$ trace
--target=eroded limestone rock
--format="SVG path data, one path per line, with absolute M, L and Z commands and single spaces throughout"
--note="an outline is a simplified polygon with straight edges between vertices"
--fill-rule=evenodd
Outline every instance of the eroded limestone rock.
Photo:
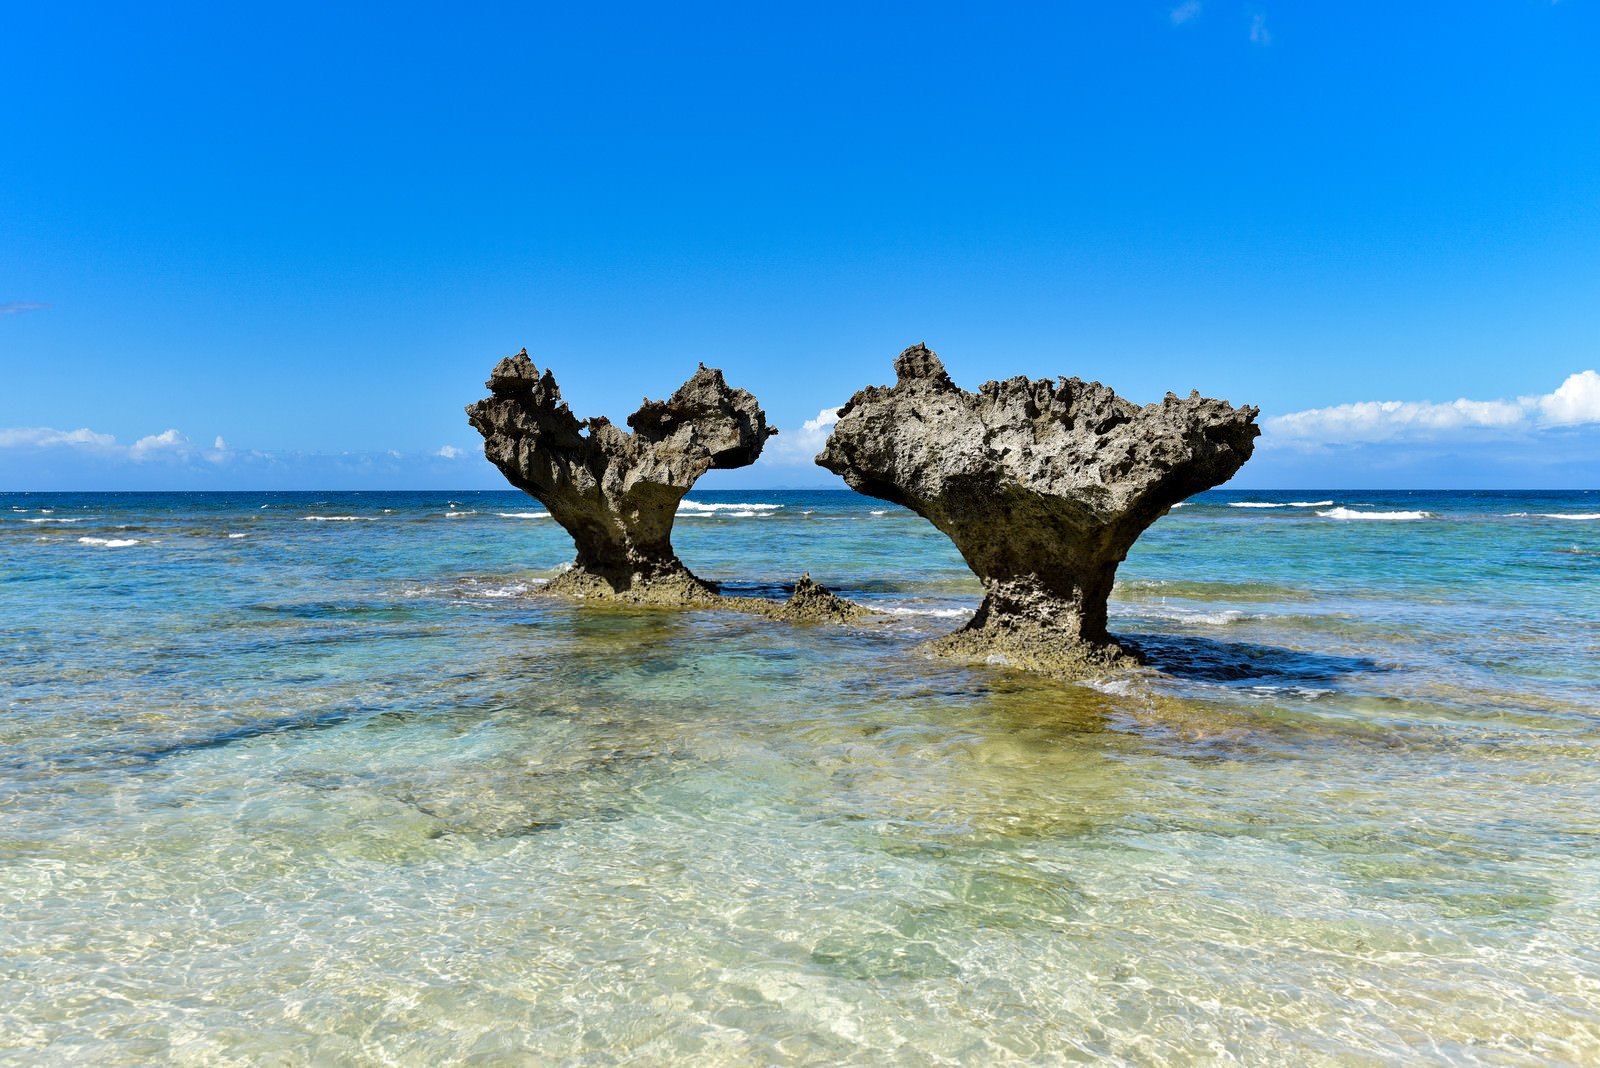
M 987 382 L 974 394 L 955 387 L 933 351 L 916 344 L 896 358 L 897 385 L 861 389 L 846 403 L 817 463 L 843 477 L 856 491 L 911 508 L 949 536 L 985 587 L 984 603 L 964 629 L 932 644 L 935 652 L 1005 663 L 1075 677 L 1127 661 L 1106 630 L 1107 602 L 1118 566 L 1140 534 L 1179 501 L 1228 480 L 1252 454 L 1258 409 L 1192 395 L 1139 407 L 1102 385 L 1073 378 Z
M 627 420 L 630 434 L 601 416 L 581 421 L 570 412 L 549 369 L 541 373 L 524 351 L 500 361 L 486 383 L 492 395 L 466 408 L 470 422 L 485 438 L 485 455 L 516 486 L 538 499 L 572 536 L 578 549 L 574 567 L 549 584 L 550 591 L 672 603 L 690 603 L 717 598 L 716 588 L 694 576 L 673 551 L 670 536 L 678 503 L 706 470 L 736 468 L 753 463 L 772 433 L 754 395 L 726 386 L 721 371 L 702 367 L 666 401 L 646 401 Z

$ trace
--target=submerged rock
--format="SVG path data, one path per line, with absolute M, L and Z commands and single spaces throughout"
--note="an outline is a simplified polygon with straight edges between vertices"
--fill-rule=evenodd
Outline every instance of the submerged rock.
M 965 628 L 931 644 L 934 652 L 1077 677 L 1128 661 L 1107 632 L 1107 603 L 1117 568 L 1139 535 L 1178 502 L 1229 479 L 1253 452 L 1258 409 L 1200 397 L 1197 392 L 1141 407 L 1117 396 L 1107 387 L 1075 378 L 991 381 L 972 394 L 953 384 L 935 352 L 916 344 L 896 358 L 897 385 L 862 389 L 844 406 L 817 464 L 841 476 L 858 492 L 909 507 L 949 536 L 985 587 L 985 600 Z
M 755 461 L 773 430 L 753 394 L 726 386 L 721 371 L 703 366 L 666 401 L 646 401 L 626 420 L 633 433 L 624 432 L 603 416 L 580 421 L 570 412 L 549 369 L 541 373 L 524 351 L 500 361 L 486 383 L 492 395 L 466 408 L 470 422 L 485 438 L 485 454 L 513 484 L 539 500 L 576 541 L 577 554 L 574 566 L 547 586 L 551 592 L 620 597 L 639 601 L 690 603 L 718 597 L 715 587 L 693 575 L 675 553 L 669 540 L 678 504 L 706 470 L 744 467 Z

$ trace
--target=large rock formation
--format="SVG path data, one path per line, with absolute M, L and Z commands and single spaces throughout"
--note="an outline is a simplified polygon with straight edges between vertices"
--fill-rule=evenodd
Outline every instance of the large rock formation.
M 897 385 L 862 389 L 845 405 L 817 463 L 843 477 L 854 490 L 913 509 L 950 537 L 985 587 L 984 602 L 966 628 L 933 644 L 939 653 L 992 659 L 1066 676 L 1120 661 L 1121 652 L 1107 633 L 1107 602 L 1118 566 L 1139 535 L 1180 500 L 1229 479 L 1252 454 L 1258 409 L 1200 397 L 1197 392 L 1140 408 L 1098 383 L 1018 377 L 984 384 L 976 395 L 955 387 L 935 353 L 918 344 L 896 358 Z
M 666 401 L 646 401 L 627 420 L 631 435 L 603 417 L 578 420 L 561 399 L 557 383 L 548 369 L 541 374 L 524 350 L 497 363 L 487 383 L 492 395 L 466 408 L 471 423 L 485 438 L 485 455 L 516 486 L 539 500 L 572 536 L 578 549 L 574 567 L 553 583 L 551 589 L 645 600 L 690 602 L 717 597 L 717 589 L 694 576 L 676 556 L 669 538 L 679 502 L 706 470 L 743 467 L 755 461 L 772 430 L 754 395 L 727 387 L 719 370 L 702 367 Z

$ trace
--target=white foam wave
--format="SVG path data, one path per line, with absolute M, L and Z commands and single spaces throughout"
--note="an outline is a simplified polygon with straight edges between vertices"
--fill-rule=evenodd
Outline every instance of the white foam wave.
M 889 614 L 923 616 L 941 618 L 960 618 L 972 615 L 972 611 L 968 609 L 949 609 L 915 608 L 900 606 L 891 606 L 886 609 Z
M 329 516 L 310 515 L 301 518 L 305 521 L 334 522 L 361 521 L 362 520 L 371 521 L 375 521 L 376 517 L 347 516 Z
M 1433 513 L 1425 511 L 1364 512 L 1342 507 L 1338 507 L 1327 511 L 1317 511 L 1318 516 L 1344 520 L 1358 519 L 1379 520 L 1415 520 L 1431 518 Z
M 1135 680 L 1129 679 L 1107 680 L 1099 679 L 1080 680 L 1080 684 L 1105 694 L 1116 696 L 1126 696 L 1132 694 L 1136 687 Z
M 1154 617 L 1184 623 L 1224 626 L 1244 618 L 1246 613 L 1231 609 L 1207 612 L 1197 611 L 1162 605 L 1141 604 L 1135 609 L 1134 614 L 1147 617 Z
M 1184 507 L 1186 506 L 1188 502 L 1179 502 L 1171 506 L 1173 509 Z
M 498 586 L 474 586 L 468 591 L 467 596 L 477 598 L 501 599 L 514 597 L 528 592 L 532 587 L 525 583 L 513 583 L 508 585 Z
M 1584 521 L 1600 520 L 1600 513 L 1538 513 L 1538 517 L 1563 520 Z
M 140 539 L 111 539 L 87 536 L 76 539 L 82 544 L 110 547 L 124 547 L 138 544 Z
M 1244 508 L 1251 508 L 1266 509 L 1288 507 L 1290 505 L 1283 503 L 1261 502 L 1229 502 L 1229 507 Z
M 1335 501 L 1329 500 L 1314 502 L 1289 502 L 1291 507 L 1306 507 L 1313 508 L 1328 507 L 1333 505 Z
M 45 517 L 37 517 L 33 518 L 24 519 L 23 522 L 36 524 L 43 523 L 74 523 L 90 517 L 63 517 L 59 518 Z
M 677 515 L 710 514 L 721 512 L 736 513 L 748 515 L 766 511 L 773 511 L 785 507 L 780 504 L 748 503 L 720 503 L 706 504 L 686 499 L 679 501 Z
M 246 533 L 231 533 L 227 534 L 227 539 L 239 539 L 246 538 L 250 535 Z
M 467 510 L 457 511 L 454 510 L 440 514 L 448 518 L 453 518 L 474 515 L 478 513 L 474 510 Z
M 870 514 L 877 516 L 882 516 L 888 514 L 887 510 L 873 510 Z
M 536 512 L 496 513 L 494 514 L 500 517 L 513 518 L 524 518 L 533 519 L 550 517 L 550 512 Z

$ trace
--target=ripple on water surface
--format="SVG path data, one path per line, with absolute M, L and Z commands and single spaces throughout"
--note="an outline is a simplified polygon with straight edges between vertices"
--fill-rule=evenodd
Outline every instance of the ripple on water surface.
M 1373 509 L 1449 515 L 1411 542 L 1290 509 L 1233 509 L 1210 495 L 1157 524 L 1125 563 L 1112 623 L 1152 666 L 1079 686 L 923 660 L 916 642 L 956 625 L 981 595 L 948 545 L 911 516 L 850 495 L 696 493 L 703 515 L 812 513 L 819 523 L 685 523 L 676 540 L 697 571 L 755 589 L 804 569 L 891 611 L 880 624 L 782 627 L 730 614 L 581 608 L 531 595 L 571 549 L 557 526 L 496 515 L 531 510 L 512 493 L 54 499 L 49 506 L 148 529 L 130 551 L 20 538 L 0 540 L 0 672 L 9 694 L 0 716 L 0 1063 L 695 1064 L 1588 1064 L 1600 1059 L 1600 845 L 1593 831 L 1600 603 L 1540 562 L 1564 557 L 1582 524 L 1506 522 L 1506 511 L 1592 512 L 1580 502 L 1343 497 Z M 383 517 L 385 522 L 304 522 L 307 515 Z

